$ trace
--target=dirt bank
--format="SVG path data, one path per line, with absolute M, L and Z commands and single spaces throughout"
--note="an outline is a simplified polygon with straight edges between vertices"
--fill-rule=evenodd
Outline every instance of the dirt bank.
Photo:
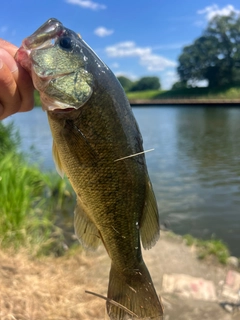
M 110 261 L 102 247 L 95 253 L 87 253 L 79 251 L 59 258 L 47 257 L 39 259 L 32 259 L 24 252 L 16 254 L 0 251 L 0 320 L 6 320 L 14 319 L 21 320 L 97 320 L 104 319 L 105 309 L 105 301 L 85 293 L 86 289 L 106 296 Z M 180 237 L 173 236 L 166 232 L 162 232 L 161 239 L 152 250 L 144 252 L 144 256 L 156 287 L 157 292 L 161 294 L 165 309 L 165 320 L 200 320 L 204 319 L 213 320 L 218 319 L 225 320 L 240 319 L 240 312 L 234 308 L 228 312 L 219 304 L 224 282 L 230 267 L 224 267 L 212 261 L 208 262 L 199 261 L 194 250 L 186 246 Z M 204 296 L 197 299 L 193 296 L 179 295 L 176 290 L 168 290 L 167 284 L 163 288 L 163 278 L 167 276 L 177 275 L 186 282 L 184 275 L 192 276 L 191 281 L 200 278 L 214 286 L 215 298 Z

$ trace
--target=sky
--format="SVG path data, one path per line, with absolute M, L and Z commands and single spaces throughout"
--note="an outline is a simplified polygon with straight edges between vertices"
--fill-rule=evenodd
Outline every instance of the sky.
M 155 76 L 159 77 L 163 89 L 169 89 L 178 79 L 177 72 L 178 58 L 184 46 L 192 44 L 196 38 L 200 37 L 202 33 L 206 28 L 209 20 L 216 15 L 227 15 L 232 11 L 240 13 L 240 0 L 218 0 L 214 1 L 200 0 L 115 0 L 28 0 L 24 1 L 14 0 L 3 0 L 1 4 L 0 17 L 0 37 L 20 47 L 23 39 L 31 34 L 49 18 L 56 18 L 62 22 L 64 26 L 80 34 L 89 45 L 117 76 L 123 75 L 134 81 L 144 76 Z

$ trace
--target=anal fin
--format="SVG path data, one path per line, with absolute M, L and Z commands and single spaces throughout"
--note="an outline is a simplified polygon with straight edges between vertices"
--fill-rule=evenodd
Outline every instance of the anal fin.
M 156 199 L 154 194 L 150 180 L 148 178 L 146 183 L 147 185 L 146 190 L 145 205 L 141 219 L 140 224 L 140 232 L 142 244 L 144 249 L 149 249 L 154 246 L 157 241 L 158 241 L 160 232 L 160 227 L 159 216 Z

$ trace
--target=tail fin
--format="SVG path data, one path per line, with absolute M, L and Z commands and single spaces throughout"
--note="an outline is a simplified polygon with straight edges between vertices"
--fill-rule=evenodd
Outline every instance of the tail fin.
M 149 273 L 143 261 L 139 268 L 131 274 L 122 274 L 115 269 L 113 263 L 110 272 L 108 292 L 107 311 L 110 320 L 163 320 L 163 308 L 158 298 Z M 118 303 L 118 307 L 115 303 L 111 303 L 111 300 Z M 119 307 L 123 306 L 123 308 Z

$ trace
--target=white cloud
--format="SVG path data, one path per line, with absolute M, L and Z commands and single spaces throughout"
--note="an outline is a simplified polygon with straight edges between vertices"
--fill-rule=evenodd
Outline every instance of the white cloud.
M 230 5 L 224 6 L 221 10 L 217 4 L 213 4 L 212 6 L 208 6 L 201 10 L 198 10 L 197 13 L 205 15 L 206 19 L 209 21 L 214 18 L 214 17 L 218 15 L 221 16 L 227 16 L 231 14 L 232 13 L 240 14 L 240 11 L 234 8 L 234 6 Z
M 106 6 L 102 4 L 94 2 L 95 1 L 87 0 L 66 0 L 66 2 L 71 4 L 78 5 L 81 7 L 94 10 L 105 9 L 106 9 Z
M 111 57 L 128 57 L 141 56 L 145 54 L 149 54 L 151 51 L 151 49 L 147 47 L 145 48 L 136 47 L 135 43 L 131 41 L 125 41 L 127 42 L 122 42 L 113 46 L 107 47 L 106 49 L 106 53 Z
M 106 27 L 98 27 L 98 28 L 94 30 L 94 32 L 97 36 L 101 37 L 105 37 L 110 35 L 113 34 L 114 30 L 105 28 Z
M 163 73 L 160 79 L 161 79 L 161 83 L 162 89 L 171 89 L 172 85 L 178 81 L 179 81 L 179 77 L 176 71 L 168 71 Z
M 161 56 L 157 55 L 151 53 L 151 54 L 145 56 L 141 56 L 140 59 L 140 63 L 141 65 L 146 66 L 148 71 L 161 71 L 168 67 L 175 67 L 176 65 L 176 63 L 172 61 Z
M 141 65 L 146 67 L 148 71 L 161 71 L 168 67 L 175 67 L 176 63 L 159 55 L 153 54 L 152 52 L 152 48 L 148 47 L 137 47 L 135 43 L 131 41 L 126 41 L 128 42 L 123 42 L 106 48 L 106 52 L 109 57 L 137 57 L 139 58 L 139 62 Z

